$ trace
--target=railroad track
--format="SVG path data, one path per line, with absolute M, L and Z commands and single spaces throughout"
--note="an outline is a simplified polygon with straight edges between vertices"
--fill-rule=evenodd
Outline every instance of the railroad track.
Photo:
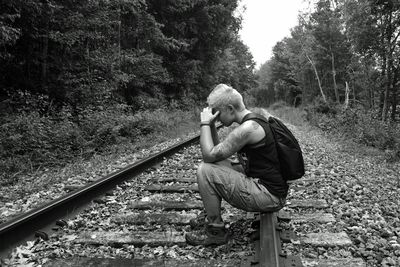
M 32 239 L 33 235 L 41 237 L 18 248 L 22 251 L 29 251 L 33 254 L 25 253 L 27 263 L 32 262 L 46 266 L 95 266 L 99 265 L 114 266 L 288 266 L 366 266 L 362 259 L 355 259 L 343 252 L 344 257 L 330 257 L 328 252 L 333 250 L 344 251 L 353 244 L 345 232 L 329 232 L 329 226 L 337 223 L 333 215 L 324 211 L 329 209 L 326 201 L 316 198 L 315 190 L 318 186 L 318 180 L 305 178 L 291 184 L 291 193 L 286 207 L 278 213 L 262 214 L 251 214 L 243 212 L 223 203 L 223 219 L 229 222 L 233 240 L 227 245 L 209 248 L 199 248 L 186 245 L 183 233 L 190 230 L 188 223 L 191 218 L 195 218 L 202 208 L 202 204 L 195 181 L 196 168 L 201 161 L 199 150 L 195 137 L 146 159 L 73 192 L 65 197 L 4 224 L 0 225 L 0 244 L 3 255 L 18 244 Z M 261 233 L 257 235 L 258 224 Z M 256 223 L 258 216 L 260 221 Z
M 35 237 L 41 237 L 47 240 L 46 231 L 54 227 L 54 223 L 58 220 L 61 222 L 62 218 L 67 218 L 79 211 L 93 200 L 111 190 L 124 181 L 139 174 L 140 173 L 160 162 L 165 158 L 175 153 L 183 148 L 192 144 L 198 141 L 199 136 L 195 136 L 190 138 L 139 161 L 122 169 L 74 191 L 44 205 L 14 218 L 4 223 L 0 224 L 0 256 L 4 257 L 13 247 Z

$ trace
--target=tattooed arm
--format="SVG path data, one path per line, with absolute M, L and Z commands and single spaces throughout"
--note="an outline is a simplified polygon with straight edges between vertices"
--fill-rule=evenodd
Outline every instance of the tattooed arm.
M 200 143 L 204 162 L 215 162 L 223 160 L 228 158 L 232 155 L 238 151 L 246 144 L 251 140 L 251 135 L 254 130 L 254 128 L 251 121 L 244 123 L 240 125 L 230 133 L 224 141 L 218 144 L 214 145 L 213 139 L 209 127 L 202 127 L 201 132 Z
M 216 145 L 220 143 L 219 141 L 219 137 L 217 131 L 217 129 L 215 123 L 212 123 L 210 126 L 211 130 L 212 140 L 213 140 L 213 144 Z

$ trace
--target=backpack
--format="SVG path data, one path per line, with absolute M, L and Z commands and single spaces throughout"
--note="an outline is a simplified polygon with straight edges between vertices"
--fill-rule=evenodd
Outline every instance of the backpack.
M 293 135 L 289 129 L 278 119 L 271 116 L 267 120 L 274 138 L 278 155 L 282 177 L 286 180 L 295 180 L 300 178 L 305 174 L 304 166 L 304 162 L 301 149 L 297 140 Z

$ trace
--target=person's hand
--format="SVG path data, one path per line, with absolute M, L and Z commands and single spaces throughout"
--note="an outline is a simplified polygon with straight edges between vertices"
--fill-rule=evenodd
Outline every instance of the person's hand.
M 213 115 L 212 110 L 210 107 L 205 107 L 207 108 L 204 108 L 200 115 L 201 117 L 201 123 L 207 123 L 205 124 L 213 123 L 220 113 L 219 111 L 215 112 Z

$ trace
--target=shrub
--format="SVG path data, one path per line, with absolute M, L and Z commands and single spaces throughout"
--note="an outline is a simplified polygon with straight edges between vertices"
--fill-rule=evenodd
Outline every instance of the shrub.
M 296 125 L 303 125 L 305 120 L 306 113 L 303 109 L 297 108 L 287 105 L 287 103 L 283 101 L 278 101 L 270 106 L 268 109 L 275 116 L 291 124 Z
M 79 153 L 79 149 L 82 143 L 85 143 L 80 129 L 73 123 L 67 120 L 56 121 L 52 120 L 48 117 L 42 117 L 36 112 L 31 112 L 10 116 L 0 127 L 0 145 L 2 148 L 0 152 L 0 168 L 2 171 L 2 176 L 9 176 L 16 172 L 20 172 L 31 171 L 41 165 L 49 166 L 54 165 L 73 159 Z
M 321 109 L 321 105 L 311 106 L 307 108 L 307 119 L 314 125 L 326 131 L 334 132 L 336 134 L 350 138 L 359 143 L 385 150 L 394 151 L 394 154 L 400 153 L 400 125 L 393 122 L 385 121 L 381 121 L 377 115 L 378 113 L 374 110 L 367 109 L 360 105 L 356 105 L 345 109 L 340 106 L 329 106 L 329 111 L 326 109 Z
M 144 137 L 150 136 L 149 145 L 163 141 L 169 138 L 192 130 L 195 120 L 192 113 L 187 111 L 160 109 L 149 111 L 142 111 L 132 114 L 128 106 L 119 106 L 115 107 L 97 110 L 91 109 L 84 110 L 77 118 L 72 117 L 68 110 L 64 110 L 55 117 L 43 116 L 36 112 L 26 112 L 15 115 L 4 116 L 1 118 L 0 133 L 0 177 L 8 179 L 18 172 L 25 172 L 32 171 L 40 166 L 47 166 L 62 165 L 80 157 L 89 158 L 95 153 L 109 150 L 111 146 L 131 144 L 135 147 L 146 147 L 146 143 L 142 141 Z
M 276 111 L 283 108 L 287 108 L 288 106 L 288 105 L 285 101 L 279 100 L 281 101 L 278 101 L 269 106 L 269 109 L 273 111 Z

